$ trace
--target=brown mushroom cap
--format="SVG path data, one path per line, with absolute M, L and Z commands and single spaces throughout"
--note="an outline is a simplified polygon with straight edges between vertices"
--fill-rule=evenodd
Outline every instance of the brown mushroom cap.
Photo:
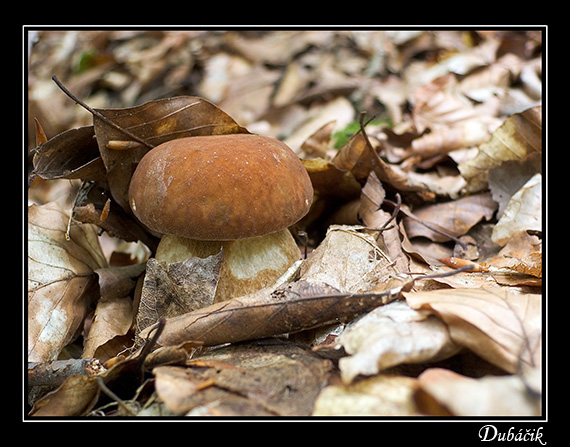
M 160 233 L 201 240 L 230 240 L 254 237 L 275 232 L 294 224 L 308 212 L 313 196 L 313 189 L 307 172 L 294 152 L 283 143 L 271 138 L 246 134 L 190 137 L 172 140 L 155 147 L 142 158 L 131 180 L 129 191 L 129 202 L 136 217 L 149 228 Z

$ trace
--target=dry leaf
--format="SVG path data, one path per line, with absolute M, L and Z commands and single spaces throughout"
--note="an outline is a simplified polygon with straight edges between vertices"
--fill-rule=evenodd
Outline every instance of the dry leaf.
M 466 234 L 470 228 L 483 219 L 490 220 L 496 209 L 496 204 L 492 199 L 489 193 L 482 194 L 469 196 L 449 202 L 435 204 L 424 206 L 414 210 L 414 215 L 423 221 L 434 224 L 444 228 L 448 233 L 456 237 Z M 407 217 L 404 221 L 405 228 L 409 238 L 413 238 L 419 236 L 423 236 L 437 242 L 449 241 L 449 239 L 441 234 L 432 231 L 427 227 Z
M 386 375 L 380 375 L 375 377 L 366 379 L 350 385 L 332 385 L 323 389 L 316 400 L 312 416 L 419 416 L 413 398 L 414 391 L 419 387 L 416 379 L 409 377 Z
M 511 116 L 495 131 L 489 141 L 479 146 L 479 152 L 475 158 L 460 164 L 458 168 L 468 184 L 468 191 L 477 192 L 487 187 L 489 171 L 505 162 L 513 160 L 523 162 L 533 157 L 539 157 L 542 152 L 542 105 Z
M 397 298 L 402 289 L 402 285 L 380 293 L 351 294 L 343 293 L 328 285 L 309 283 L 303 279 L 274 289 L 268 288 L 247 295 L 222 302 L 176 317 L 167 319 L 165 328 L 158 342 L 161 346 L 174 345 L 187 341 L 201 341 L 206 346 L 235 342 L 289 333 L 293 333 L 341 321 L 346 321 L 373 308 L 383 305 Z M 148 337 L 154 326 L 145 329 L 139 334 L 142 339 Z
M 126 297 L 98 301 L 94 318 L 84 343 L 83 358 L 89 358 L 94 357 L 104 362 L 113 357 L 130 345 L 130 338 L 126 341 L 125 345 L 119 345 L 118 349 L 109 351 L 105 349 L 105 344 L 117 337 L 126 335 L 129 331 L 133 323 L 133 303 L 131 298 Z
M 66 240 L 66 232 L 69 218 L 57 204 L 50 203 L 42 206 L 31 205 L 28 209 L 28 361 L 38 362 L 55 360 L 63 347 L 72 340 L 82 323 L 91 301 L 98 296 L 97 283 L 93 271 L 107 265 L 100 248 L 95 227 L 85 224 L 77 225 L 73 224 L 70 229 L 70 240 Z
M 495 267 L 505 267 L 520 273 L 531 275 L 542 278 L 542 242 L 537 236 L 529 235 L 526 231 L 522 231 L 514 234 L 508 242 L 497 255 L 486 263 Z
M 105 171 L 94 136 L 94 126 L 86 126 L 68 130 L 55 136 L 45 143 L 39 145 L 33 158 L 34 172 L 44 179 L 55 179 L 60 178 L 105 181 Z
M 536 174 L 515 194 L 512 197 L 499 220 L 493 229 L 492 238 L 493 242 L 503 247 L 516 234 L 522 231 L 531 230 L 542 231 L 542 174 Z
M 421 390 L 431 396 L 455 416 L 480 416 L 484 417 L 497 416 L 541 416 L 541 400 L 529 393 L 525 382 L 518 376 L 488 376 L 478 379 L 463 376 L 452 371 L 439 368 L 430 368 L 423 372 L 418 378 Z
M 437 318 L 426 315 L 410 308 L 405 302 L 397 301 L 373 310 L 350 326 L 337 338 L 338 344 L 342 345 L 349 356 L 341 358 L 339 364 L 342 379 L 344 383 L 351 383 L 353 379 L 359 375 L 374 375 L 390 367 L 404 363 L 417 363 L 440 360 L 448 357 L 458 352 L 458 347 L 450 338 L 446 325 Z
M 420 134 L 427 128 L 450 127 L 464 124 L 471 121 L 481 122 L 486 124 L 497 114 L 498 102 L 491 98 L 488 102 L 475 106 L 471 105 L 456 89 L 457 85 L 456 77 L 452 74 L 446 74 L 422 86 L 415 91 L 415 102 L 413 114 L 416 127 Z
M 406 300 L 413 309 L 429 311 L 434 313 L 448 325 L 452 340 L 458 344 L 468 348 L 484 359 L 514 374 L 521 365 L 525 367 L 540 367 L 542 359 L 542 316 L 541 295 L 529 294 L 516 294 L 507 289 L 482 289 L 448 289 L 424 292 L 404 293 Z
M 156 376 L 156 388 L 159 396 L 171 410 L 181 414 L 193 409 L 192 415 L 201 411 L 217 415 L 260 415 L 305 416 L 311 414 L 314 400 L 326 382 L 332 366 L 331 362 L 305 349 L 294 344 L 280 342 L 267 344 L 257 343 L 234 345 L 218 349 L 192 360 L 187 368 L 161 366 L 153 370 Z M 242 396 L 242 399 L 233 400 L 234 395 Z M 224 405 L 218 405 L 219 401 L 225 401 Z
M 223 257 L 223 250 L 219 253 L 205 258 L 193 257 L 178 263 L 168 263 L 151 258 L 147 262 L 147 268 L 142 290 L 138 313 L 136 319 L 138 332 L 154 324 L 161 318 L 169 318 L 184 314 L 211 305 L 213 302 Z
M 312 252 L 310 257 L 301 265 L 300 274 L 302 279 L 315 284 L 326 284 L 343 292 L 354 293 L 362 293 L 369 290 L 391 274 L 397 273 L 391 265 L 391 261 L 379 247 L 373 237 L 366 233 L 357 231 L 359 227 L 331 225 L 323 242 Z

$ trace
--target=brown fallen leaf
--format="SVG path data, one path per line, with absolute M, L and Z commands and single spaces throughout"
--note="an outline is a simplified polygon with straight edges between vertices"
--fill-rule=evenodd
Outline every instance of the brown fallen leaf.
M 339 364 L 342 379 L 344 383 L 350 383 L 359 375 L 374 375 L 390 367 L 404 363 L 418 363 L 441 360 L 458 352 L 459 348 L 451 339 L 446 325 L 439 319 L 411 309 L 404 301 L 397 301 L 373 310 L 351 325 L 337 338 L 337 343 L 342 346 L 349 355 L 340 359 Z
M 126 335 L 129 331 L 133 323 L 133 303 L 131 297 L 118 297 L 99 301 L 96 308 L 94 318 L 84 342 L 84 348 L 82 357 L 87 358 L 94 357 L 104 362 L 113 357 L 130 345 L 130 337 L 121 344 L 120 342 L 116 349 L 106 349 L 106 344 L 114 339 Z
M 473 195 L 458 199 L 453 201 L 424 206 L 414 210 L 414 215 L 421 220 L 426 222 L 435 224 L 446 229 L 450 235 L 457 237 L 466 234 L 469 230 L 473 226 L 483 219 L 488 220 L 493 216 L 497 206 L 488 192 L 483 194 Z M 404 224 L 408 237 L 413 238 L 419 236 L 427 237 L 431 240 L 438 242 L 448 241 L 450 239 L 443 235 L 435 232 L 415 220 L 408 218 L 404 218 Z
M 139 307 L 136 318 L 137 324 L 137 333 L 154 324 L 161 318 L 170 318 L 208 306 L 212 304 L 218 282 L 220 269 L 223 258 L 223 250 L 219 253 L 205 258 L 193 257 L 181 262 L 168 263 L 151 258 L 147 262 L 147 267 L 141 295 Z
M 542 152 L 542 106 L 537 106 L 520 113 L 515 114 L 505 120 L 501 126 L 493 132 L 491 139 L 479 146 L 479 151 L 476 157 L 468 161 L 459 164 L 458 169 L 466 180 L 469 192 L 477 192 L 487 187 L 489 171 L 505 162 L 513 160 L 523 162 L 533 157 L 539 157 Z
M 423 85 L 414 92 L 415 101 L 413 113 L 413 117 L 416 128 L 420 133 L 428 128 L 432 129 L 443 126 L 448 127 L 462 125 L 468 122 L 478 122 L 488 124 L 490 120 L 494 121 L 493 117 L 497 114 L 498 102 L 492 98 L 485 103 L 473 106 L 456 90 L 457 82 L 456 78 L 453 74 L 449 73 Z
M 501 217 L 493 229 L 492 238 L 493 242 L 503 247 L 515 234 L 522 231 L 531 230 L 542 231 L 542 174 L 535 174 L 518 192 L 514 194 L 508 203 Z
M 451 337 L 454 342 L 468 348 L 484 359 L 511 373 L 515 373 L 521 367 L 540 367 L 542 359 L 542 316 L 541 295 L 533 294 L 516 294 L 510 291 L 497 288 L 489 289 L 482 288 L 478 289 L 450 289 L 422 292 L 404 293 L 407 303 L 414 309 L 433 312 L 448 325 Z
M 47 180 L 60 178 L 105 181 L 106 174 L 94 136 L 94 126 L 85 126 L 64 131 L 37 147 L 33 159 L 34 173 Z
M 100 248 L 95 227 L 87 224 L 71 225 L 69 233 L 70 240 L 65 239 L 69 218 L 57 203 L 49 203 L 43 206 L 31 205 L 28 209 L 28 361 L 41 362 L 55 360 L 64 346 L 72 340 L 82 323 L 91 301 L 98 297 L 97 281 L 93 271 L 107 265 Z
M 487 261 L 487 264 L 498 268 L 504 267 L 517 272 L 534 276 L 538 278 L 542 278 L 542 242 L 537 236 L 528 234 L 528 231 L 520 231 L 512 236 L 508 242 L 497 255 Z
M 333 364 L 328 360 L 323 359 L 314 353 L 295 344 L 279 341 L 269 341 L 228 346 L 213 351 L 192 360 L 188 367 L 178 367 L 162 366 L 152 370 L 156 377 L 156 387 L 158 395 L 172 411 L 181 414 L 194 410 L 188 415 L 204 413 L 213 415 L 257 415 L 306 416 L 311 414 L 314 401 L 321 389 L 326 383 Z M 219 401 L 224 401 L 226 405 L 219 405 Z M 233 400 L 237 394 L 241 399 Z
M 396 299 L 403 286 L 378 293 L 353 294 L 340 292 L 333 287 L 327 285 L 310 283 L 300 280 L 275 289 L 267 288 L 254 293 L 222 302 L 166 320 L 166 325 L 158 343 L 163 346 L 176 345 L 185 341 L 201 341 L 206 346 L 210 346 L 296 332 L 328 324 L 353 318 L 357 315 Z M 149 336 L 155 326 L 151 326 L 140 332 L 139 336 L 143 339 Z
M 420 388 L 416 393 L 416 400 L 420 402 L 427 400 L 419 393 L 427 393 L 441 405 L 450 411 L 453 416 L 541 416 L 541 399 L 528 390 L 527 384 L 518 376 L 488 376 L 478 379 L 463 376 L 450 370 L 438 368 L 429 368 L 418 377 Z

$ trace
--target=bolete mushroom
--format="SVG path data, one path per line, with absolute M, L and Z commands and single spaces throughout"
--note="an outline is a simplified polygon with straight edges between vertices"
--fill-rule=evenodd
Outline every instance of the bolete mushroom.
M 299 159 L 289 147 L 276 139 L 248 134 L 225 135 L 189 137 L 168 141 L 150 150 L 141 160 L 132 177 L 129 190 L 129 202 L 134 215 L 150 229 L 163 235 L 155 255 L 157 259 L 169 262 L 180 262 L 192 256 L 206 257 L 224 250 L 224 256 L 214 303 L 246 294 L 272 284 L 300 257 L 300 252 L 288 228 L 302 218 L 308 211 L 312 202 L 313 190 L 308 174 Z

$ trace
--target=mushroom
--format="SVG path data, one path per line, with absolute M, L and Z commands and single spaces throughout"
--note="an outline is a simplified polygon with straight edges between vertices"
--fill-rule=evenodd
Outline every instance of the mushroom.
M 224 301 L 272 285 L 300 256 L 300 252 L 288 228 L 302 218 L 308 211 L 312 202 L 313 190 L 308 174 L 299 159 L 289 147 L 276 139 L 248 134 L 201 136 L 171 140 L 153 148 L 142 158 L 133 175 L 129 189 L 129 204 L 135 216 L 151 230 L 163 234 L 155 255 L 156 259 L 171 262 L 180 262 L 192 256 L 205 257 L 218 253 L 223 247 L 224 255 L 214 302 Z

